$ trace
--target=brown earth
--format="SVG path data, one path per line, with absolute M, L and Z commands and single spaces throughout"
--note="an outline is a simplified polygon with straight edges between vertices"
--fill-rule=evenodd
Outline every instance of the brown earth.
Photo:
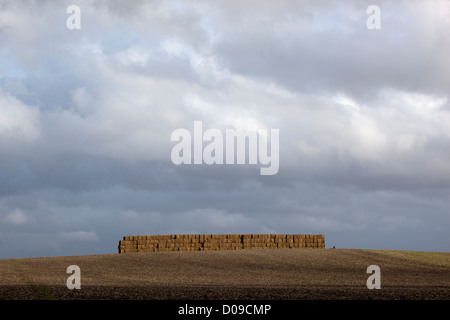
M 141 253 L 73 256 L 0 260 L 0 300 L 58 299 L 69 300 L 75 299 L 140 300 L 182 299 L 195 300 L 231 300 L 235 299 L 268 300 L 341 300 L 365 300 L 369 299 L 410 300 L 450 300 L 450 253 L 370 250 L 347 249 L 261 249 L 257 250 Z M 81 270 L 81 289 L 68 290 L 65 282 L 70 275 L 65 272 L 68 265 L 78 265 Z M 378 265 L 381 270 L 381 289 L 368 290 L 366 283 L 368 276 L 366 270 L 369 265 Z

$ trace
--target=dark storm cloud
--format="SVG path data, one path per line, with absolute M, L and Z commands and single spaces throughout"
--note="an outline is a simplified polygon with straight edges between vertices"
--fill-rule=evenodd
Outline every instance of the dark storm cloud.
M 450 89 L 450 72 L 447 61 L 450 45 L 450 41 L 446 33 L 448 20 L 439 6 L 435 6 L 430 2 L 408 1 L 382 1 L 376 4 L 382 7 L 382 28 L 376 32 L 365 28 L 367 16 L 365 9 L 372 3 L 359 1 L 341 2 L 326 1 L 327 6 L 310 4 L 291 10 L 285 10 L 280 13 L 262 10 L 253 14 L 250 8 L 240 10 L 239 6 L 228 15 L 224 15 L 220 31 L 221 40 L 216 43 L 215 52 L 221 60 L 231 71 L 276 82 L 297 91 L 335 91 L 353 94 L 375 93 L 380 89 L 393 87 L 404 90 L 447 93 Z
M 450 168 L 449 64 L 450 40 L 447 36 L 450 8 L 447 1 L 381 1 L 382 29 L 369 31 L 366 26 L 368 2 L 356 1 L 197 1 L 187 3 L 176 1 L 80 1 L 82 29 L 70 31 L 65 27 L 69 2 L 37 1 L 0 1 L 0 258 L 117 252 L 117 243 L 123 235 L 178 233 L 325 233 L 329 246 L 448 251 Z M 280 170 L 275 176 L 259 176 L 259 165 L 173 165 L 170 156 L 172 131 L 178 128 L 193 129 L 193 120 L 202 120 L 205 128 L 280 129 Z

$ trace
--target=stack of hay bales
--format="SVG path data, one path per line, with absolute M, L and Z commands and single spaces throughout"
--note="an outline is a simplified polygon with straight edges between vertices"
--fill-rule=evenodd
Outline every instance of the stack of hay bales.
M 192 251 L 215 250 L 265 249 L 288 248 L 325 248 L 325 239 L 324 235 L 279 234 L 278 234 L 187 234 L 183 235 L 158 235 L 136 236 L 125 236 L 119 243 L 119 253 L 148 252 L 175 251 Z

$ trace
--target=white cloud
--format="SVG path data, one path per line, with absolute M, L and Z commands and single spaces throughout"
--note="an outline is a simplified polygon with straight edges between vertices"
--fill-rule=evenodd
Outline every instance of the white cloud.
M 14 209 L 5 215 L 2 219 L 2 221 L 16 225 L 21 225 L 26 223 L 27 222 L 27 218 L 25 214 L 22 210 L 18 209 Z
M 12 144 L 21 141 L 28 142 L 37 140 L 41 136 L 40 123 L 40 113 L 37 108 L 28 106 L 23 103 L 18 99 L 8 93 L 3 92 L 0 87 L 0 143 Z
M 138 47 L 130 47 L 125 51 L 121 51 L 115 54 L 120 63 L 124 64 L 126 66 L 132 65 L 136 65 L 141 67 L 145 66 L 147 62 L 150 57 L 150 53 L 142 48 Z

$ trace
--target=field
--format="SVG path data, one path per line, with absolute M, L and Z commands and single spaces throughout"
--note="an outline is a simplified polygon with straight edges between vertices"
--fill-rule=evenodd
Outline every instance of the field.
M 399 300 L 450 300 L 450 253 L 346 249 L 251 249 L 234 251 L 167 252 L 94 255 L 0 260 L 0 300 L 54 299 L 61 300 L 83 299 L 158 300 L 164 299 L 215 300 L 249 299 L 254 300 L 341 300 L 392 299 Z M 68 265 L 78 265 L 81 270 L 81 289 L 68 290 L 65 282 L 70 275 L 65 272 Z M 366 270 L 369 265 L 378 265 L 381 270 L 381 289 L 368 290 L 366 283 L 368 276 Z

